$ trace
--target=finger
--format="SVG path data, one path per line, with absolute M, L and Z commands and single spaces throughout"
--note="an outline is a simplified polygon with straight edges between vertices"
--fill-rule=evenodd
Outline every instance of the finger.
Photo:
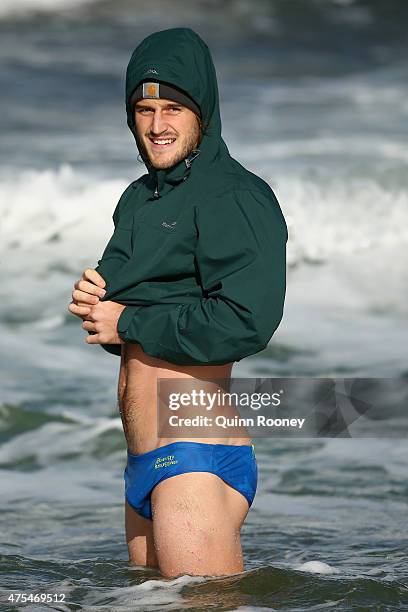
M 106 285 L 106 283 L 102 276 L 94 269 L 89 268 L 84 271 L 83 275 L 85 279 L 87 279 L 99 287 L 104 288 Z
M 106 294 L 106 290 L 97 286 L 86 280 L 80 280 L 76 289 L 78 289 L 87 293 L 101 297 L 102 297 Z
M 69 312 L 70 312 L 75 315 L 80 317 L 89 315 L 92 309 L 87 306 L 80 306 L 76 304 L 73 302 L 71 302 L 68 307 Z
M 78 289 L 74 289 L 72 293 L 72 297 L 73 299 L 76 303 L 80 302 L 87 305 L 94 305 L 98 303 L 99 301 L 99 297 L 97 296 Z
M 86 308 L 88 312 L 87 312 L 80 317 L 84 320 L 94 321 L 93 314 L 93 307 L 94 306 L 90 307 L 87 305 L 80 302 L 79 303 L 78 301 L 77 306 L 80 306 Z
M 88 319 L 87 319 L 83 321 L 82 328 L 87 331 L 93 332 L 97 332 L 96 331 L 95 323 Z
M 99 339 L 99 334 L 97 333 L 92 333 L 94 334 L 90 334 L 85 337 L 85 342 L 89 344 L 100 344 Z

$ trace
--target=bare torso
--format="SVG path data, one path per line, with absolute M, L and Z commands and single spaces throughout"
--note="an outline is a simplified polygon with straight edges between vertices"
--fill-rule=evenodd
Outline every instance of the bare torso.
M 197 380 L 201 386 L 212 385 L 208 381 L 216 379 L 230 379 L 233 363 L 229 363 L 221 365 L 196 365 L 190 366 L 178 365 L 147 355 L 139 344 L 133 343 L 122 344 L 122 350 L 118 386 L 118 399 L 124 431 L 129 451 L 135 454 L 141 454 L 170 443 L 183 440 L 214 444 L 226 444 L 237 445 L 250 444 L 251 440 L 245 428 L 228 428 L 221 437 L 198 437 L 192 436 L 172 438 L 168 437 L 158 437 L 157 418 L 157 379 L 162 378 L 188 378 Z M 215 405 L 212 414 L 222 414 L 224 407 Z

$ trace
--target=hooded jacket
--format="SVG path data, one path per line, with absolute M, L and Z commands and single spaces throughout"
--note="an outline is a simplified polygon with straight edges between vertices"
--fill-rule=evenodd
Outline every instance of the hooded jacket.
M 96 268 L 106 282 L 106 293 L 102 301 L 111 300 L 125 305 L 117 326 L 119 336 L 126 342 L 139 343 L 147 354 L 177 364 L 221 364 L 240 360 L 265 348 L 282 318 L 285 294 L 287 227 L 278 202 L 270 186 L 231 157 L 222 136 L 216 71 L 208 47 L 194 31 L 188 28 L 175 28 L 154 33 L 142 41 L 132 54 L 126 73 L 126 105 L 128 126 L 135 137 L 135 124 L 130 98 L 141 81 L 155 81 L 170 84 L 187 93 L 200 108 L 204 129 L 199 149 L 169 169 L 155 169 L 144 159 L 148 172 L 126 187 L 113 213 L 114 232 Z M 119 345 L 101 345 L 109 352 L 120 356 L 121 349 Z

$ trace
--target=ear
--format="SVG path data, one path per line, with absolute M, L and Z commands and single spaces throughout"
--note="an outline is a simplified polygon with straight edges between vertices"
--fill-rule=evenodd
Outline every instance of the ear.
M 200 117 L 196 114 L 196 118 L 199 126 L 199 129 L 202 136 L 204 131 L 204 126 L 202 121 Z

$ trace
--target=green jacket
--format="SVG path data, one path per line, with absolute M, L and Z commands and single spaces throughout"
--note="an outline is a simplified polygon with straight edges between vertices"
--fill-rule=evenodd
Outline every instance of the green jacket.
M 199 106 L 206 127 L 198 153 L 168 169 L 156 170 L 145 160 L 148 172 L 128 186 L 121 197 L 113 214 L 114 232 L 96 268 L 107 283 L 105 298 L 126 305 L 118 322 L 118 334 L 126 342 L 139 343 L 147 354 L 177 364 L 219 364 L 240 360 L 265 348 L 282 318 L 285 294 L 287 227 L 276 197 L 268 184 L 232 158 L 222 137 L 217 78 L 209 49 L 200 37 L 189 28 L 175 28 L 154 33 L 142 41 L 131 57 L 126 74 L 126 106 L 129 129 L 134 133 L 134 120 L 129 103 L 131 95 L 142 80 L 167 82 L 187 92 Z M 120 345 L 101 345 L 109 352 L 120 356 Z M 251 113 L 258 103 L 255 96 Z

